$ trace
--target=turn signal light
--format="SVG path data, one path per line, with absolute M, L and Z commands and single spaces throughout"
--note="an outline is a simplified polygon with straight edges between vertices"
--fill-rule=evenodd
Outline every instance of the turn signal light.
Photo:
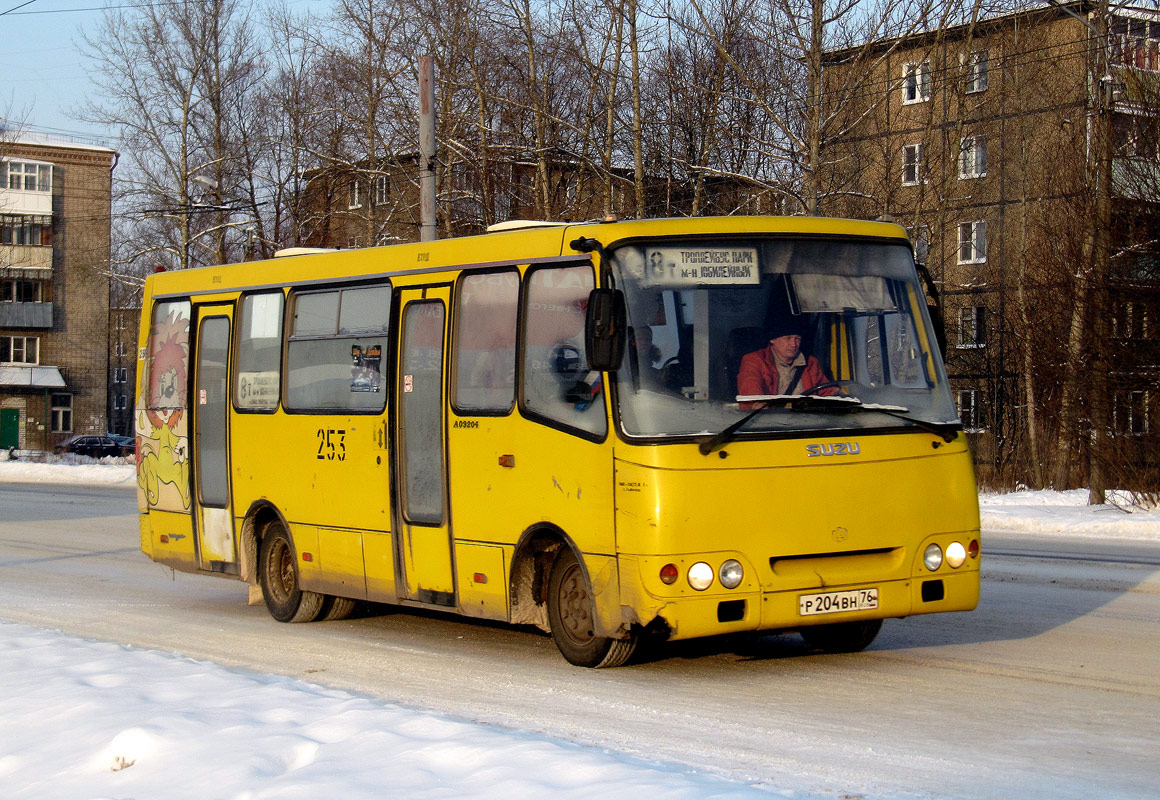
M 679 570 L 675 564 L 670 563 L 663 566 L 660 571 L 660 578 L 663 583 L 667 585 L 671 585 L 676 582 L 679 576 Z
M 974 559 L 978 557 L 980 550 L 980 543 L 976 538 L 970 541 L 968 548 L 968 553 L 971 559 Z

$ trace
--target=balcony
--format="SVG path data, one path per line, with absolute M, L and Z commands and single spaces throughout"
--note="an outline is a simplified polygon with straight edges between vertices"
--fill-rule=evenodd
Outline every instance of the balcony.
M 3 189 L 0 192 L 0 213 L 11 213 L 45 215 L 52 215 L 52 195 L 50 191 Z
M 51 329 L 53 324 L 53 306 L 51 302 L 0 302 L 0 328 L 18 328 Z
M 0 245 L 0 273 L 8 268 L 21 269 L 51 270 L 53 250 L 52 246 L 34 245 Z
M 1112 191 L 1114 197 L 1121 199 L 1154 202 L 1160 201 L 1160 164 L 1153 160 L 1144 158 L 1117 157 L 1113 161 Z

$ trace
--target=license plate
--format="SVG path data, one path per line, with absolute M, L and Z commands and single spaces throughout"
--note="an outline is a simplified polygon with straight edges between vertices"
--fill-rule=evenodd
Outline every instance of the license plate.
M 874 609 L 878 608 L 878 588 L 873 588 L 808 595 L 799 596 L 799 613 L 803 616 L 825 614 Z

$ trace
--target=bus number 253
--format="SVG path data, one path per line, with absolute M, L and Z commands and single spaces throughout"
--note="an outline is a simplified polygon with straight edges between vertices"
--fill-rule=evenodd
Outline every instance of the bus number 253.
M 317 460 L 344 461 L 346 456 L 345 447 L 345 429 L 318 429 L 317 433 L 318 441 Z

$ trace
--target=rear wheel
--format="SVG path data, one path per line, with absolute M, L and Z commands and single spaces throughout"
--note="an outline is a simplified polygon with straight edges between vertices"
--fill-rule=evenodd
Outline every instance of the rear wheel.
M 261 545 L 259 559 L 259 580 L 267 609 L 274 619 L 281 622 L 307 622 L 316 620 L 322 612 L 324 595 L 300 589 L 296 557 L 291 539 L 280 521 L 268 524 Z
M 347 619 L 354 611 L 357 605 L 357 601 L 349 598 L 328 595 L 325 596 L 319 618 L 320 621 L 333 621 Z
M 552 637 L 561 654 L 573 665 L 596 668 L 616 667 L 624 664 L 632 654 L 638 641 L 634 632 L 628 639 L 615 639 L 595 635 L 595 608 L 591 590 L 583 570 L 574 552 L 565 546 L 557 556 L 552 566 L 549 580 L 548 611 Z
M 830 653 L 848 653 L 861 651 L 871 644 L 881 629 L 883 620 L 874 620 L 839 623 L 802 628 L 799 633 L 812 646 Z

